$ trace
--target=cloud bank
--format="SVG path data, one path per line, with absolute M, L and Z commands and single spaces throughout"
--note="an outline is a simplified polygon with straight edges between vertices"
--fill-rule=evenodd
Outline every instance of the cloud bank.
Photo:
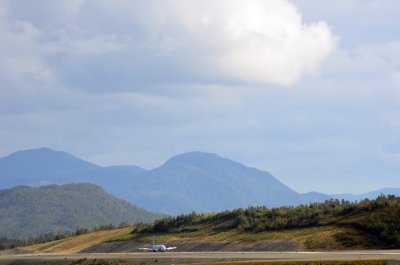
M 301 14 L 293 4 L 285 0 L 256 0 L 250 1 L 240 0 L 228 1 L 197 0 L 95 1 L 91 0 L 61 1 L 39 1 L 34 4 L 20 0 L 5 2 L 1 8 L 2 19 L 0 28 L 2 35 L 6 34 L 7 42 L 2 44 L 2 50 L 8 50 L 8 57 L 16 58 L 12 64 L 16 64 L 18 79 L 25 74 L 34 73 L 47 79 L 53 78 L 66 86 L 99 92 L 125 91 L 141 89 L 158 84 L 197 83 L 239 83 L 288 86 L 293 85 L 305 75 L 314 73 L 325 58 L 334 50 L 337 40 L 325 22 L 303 24 Z M 19 58 L 21 51 L 25 52 L 24 59 Z

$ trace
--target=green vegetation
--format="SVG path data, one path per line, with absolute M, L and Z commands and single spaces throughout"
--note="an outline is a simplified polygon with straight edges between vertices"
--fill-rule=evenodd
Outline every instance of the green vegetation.
M 40 235 L 44 235 L 46 242 L 49 238 L 60 239 L 64 236 L 62 235 L 80 228 L 82 233 L 87 229 L 91 230 L 98 227 L 110 224 L 116 226 L 123 222 L 131 224 L 135 224 L 141 222 L 152 222 L 161 215 L 149 212 L 134 206 L 126 201 L 118 199 L 110 195 L 98 186 L 91 184 L 71 184 L 61 186 L 53 185 L 36 188 L 21 186 L 14 188 L 0 191 L 0 238 L 31 238 Z
M 86 237 L 87 229 L 80 229 L 75 231 L 74 235 L 85 234 L 80 237 L 75 237 L 63 239 L 65 235 L 54 235 L 60 244 L 49 243 L 32 248 L 36 251 L 43 251 L 42 246 L 47 251 L 66 249 L 72 245 L 80 245 L 74 241 L 82 241 L 86 248 L 95 243 L 130 240 L 146 243 L 151 242 L 153 235 L 158 242 L 183 241 L 228 242 L 252 245 L 255 242 L 272 240 L 285 241 L 298 244 L 299 249 L 309 249 L 314 250 L 374 248 L 400 248 L 400 197 L 382 195 L 374 200 L 364 200 L 360 202 L 353 202 L 334 200 L 295 207 L 285 207 L 270 209 L 263 207 L 251 207 L 218 213 L 200 214 L 194 213 L 172 217 L 165 217 L 156 221 L 152 224 L 140 223 L 133 227 L 113 233 L 103 234 L 99 240 L 99 234 L 93 233 L 90 237 Z M 100 228 L 104 229 L 112 229 L 113 225 Z
M 360 202 L 353 202 L 334 200 L 329 200 L 322 203 L 316 203 L 294 207 L 283 207 L 271 209 L 264 207 L 250 207 L 246 209 L 239 209 L 213 214 L 198 214 L 194 213 L 172 217 L 167 217 L 157 220 L 153 225 L 145 224 L 138 225 L 134 230 L 132 238 L 143 240 L 148 240 L 148 235 L 153 234 L 184 237 L 203 237 L 210 236 L 214 239 L 254 240 L 269 239 L 273 238 L 275 232 L 282 238 L 282 233 L 287 233 L 289 238 L 294 234 L 303 231 L 310 234 L 310 229 L 322 228 L 324 232 L 329 227 L 333 227 L 337 230 L 333 236 L 336 241 L 347 247 L 361 245 L 365 246 L 400 247 L 400 197 L 380 195 L 376 200 L 364 200 Z M 327 247 L 326 242 L 308 237 L 304 243 L 308 249 L 322 249 Z
M 128 240 L 133 238 L 133 234 L 131 233 L 127 233 L 129 234 L 124 234 L 115 236 L 106 240 L 105 242 L 106 242 L 123 241 Z

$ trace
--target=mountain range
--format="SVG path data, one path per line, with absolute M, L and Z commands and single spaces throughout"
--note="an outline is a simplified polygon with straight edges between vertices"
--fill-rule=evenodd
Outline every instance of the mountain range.
M 39 187 L 20 186 L 13 188 L 0 191 L 0 238 L 21 238 L 32 237 L 51 232 L 55 233 L 59 232 L 74 231 L 78 228 L 92 229 L 96 226 L 112 224 L 117 225 L 123 222 L 130 224 L 142 222 L 151 222 L 162 216 L 136 207 L 126 201 L 118 199 L 110 195 L 97 185 L 91 184 L 68 184 L 63 186 L 54 185 L 50 185 Z
M 10 188 L 19 185 L 39 186 L 45 184 L 62 184 L 82 182 L 94 183 L 102 187 L 106 191 L 119 198 L 125 199 L 139 207 L 156 212 L 176 215 L 193 211 L 200 212 L 214 212 L 243 207 L 264 205 L 268 207 L 273 207 L 321 201 L 332 198 L 355 200 L 375 197 L 381 193 L 400 195 L 400 189 L 386 189 L 360 195 L 345 194 L 337 195 L 330 195 L 314 192 L 302 194 L 298 193 L 282 183 L 268 172 L 245 166 L 239 163 L 219 156 L 215 154 L 200 152 L 190 152 L 173 157 L 157 168 L 150 170 L 145 170 L 136 166 L 119 166 L 103 167 L 87 162 L 67 153 L 44 148 L 30 150 L 19 151 L 0 159 L 0 189 Z

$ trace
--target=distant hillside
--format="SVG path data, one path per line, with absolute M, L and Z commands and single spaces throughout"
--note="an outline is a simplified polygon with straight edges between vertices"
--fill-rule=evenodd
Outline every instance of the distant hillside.
M 138 206 L 148 210 L 170 214 L 190 213 L 191 211 L 202 212 L 214 212 L 250 206 L 264 206 L 273 207 L 287 205 L 297 205 L 312 202 L 319 202 L 331 198 L 358 200 L 375 197 L 381 193 L 386 194 L 400 194 L 400 189 L 386 189 L 366 194 L 358 195 L 345 194 L 339 195 L 327 195 L 315 192 L 300 194 L 289 188 L 267 172 L 246 166 L 211 153 L 197 152 L 186 153 L 173 157 L 160 167 L 147 171 L 136 166 L 119 166 L 103 167 L 87 162 L 67 153 L 44 148 L 20 151 L 0 159 L 0 189 L 10 188 L 19 185 L 25 185 L 36 186 L 46 184 L 60 184 L 89 182 L 100 186 L 106 191 L 119 198 L 125 199 Z
M 80 183 L 86 182 L 100 185 L 110 190 L 117 190 L 116 183 L 121 182 L 125 182 L 136 176 L 146 171 L 136 166 L 120 166 L 102 167 L 85 161 L 65 152 L 52 150 L 47 148 L 40 148 L 31 150 L 19 151 L 0 159 L 0 189 L 10 188 L 21 185 L 37 186 L 47 184 L 57 184 Z
M 39 185 L 43 183 L 63 184 L 77 182 L 89 182 L 99 185 L 117 197 L 125 199 L 148 210 L 170 214 L 188 213 L 192 211 L 203 212 L 218 211 L 253 205 L 266 205 L 270 207 L 284 205 L 296 205 L 304 202 L 303 197 L 280 182 L 267 172 L 245 166 L 214 154 L 199 152 L 186 153 L 172 158 L 160 167 L 150 171 L 146 171 L 135 166 L 101 167 L 77 158 L 67 153 L 56 151 L 46 148 L 37 149 L 17 152 L 0 159 L 0 188 L 8 188 L 17 185 Z
M 50 232 L 71 231 L 77 228 L 91 228 L 102 225 L 109 224 L 148 222 L 154 221 L 159 215 L 145 211 L 132 205 L 126 201 L 120 200 L 108 194 L 99 187 L 92 184 L 69 184 L 62 186 L 52 185 L 36 188 L 21 186 L 14 188 L 0 191 L 0 237 L 17 238 L 34 236 Z
M 308 203 L 319 202 L 323 202 L 332 198 L 332 196 L 316 192 L 307 192 L 309 193 L 305 193 L 301 194 L 303 202 L 303 203 L 307 204 Z
M 344 194 L 339 194 L 331 195 L 330 197 L 339 199 L 343 199 L 351 201 L 359 201 L 365 199 L 373 199 L 382 194 L 385 195 L 393 195 L 400 196 L 400 188 L 385 188 L 365 193 L 361 194 L 348 194 L 350 193 Z
M 194 211 L 201 212 L 219 211 L 252 205 L 266 205 L 270 207 L 284 205 L 298 204 L 301 200 L 301 196 L 280 182 L 267 172 L 245 166 L 214 154 L 199 152 L 192 152 L 173 157 L 160 167 L 146 173 L 142 176 L 141 181 L 132 186 L 132 193 L 127 194 L 130 201 L 135 201 L 141 207 L 155 211 L 176 214 Z

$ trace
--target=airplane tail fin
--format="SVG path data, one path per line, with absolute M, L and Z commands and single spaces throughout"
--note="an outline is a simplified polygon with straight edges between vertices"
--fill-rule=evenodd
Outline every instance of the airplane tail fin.
M 152 245 L 155 245 L 155 242 L 154 237 L 153 235 L 152 241 Z

